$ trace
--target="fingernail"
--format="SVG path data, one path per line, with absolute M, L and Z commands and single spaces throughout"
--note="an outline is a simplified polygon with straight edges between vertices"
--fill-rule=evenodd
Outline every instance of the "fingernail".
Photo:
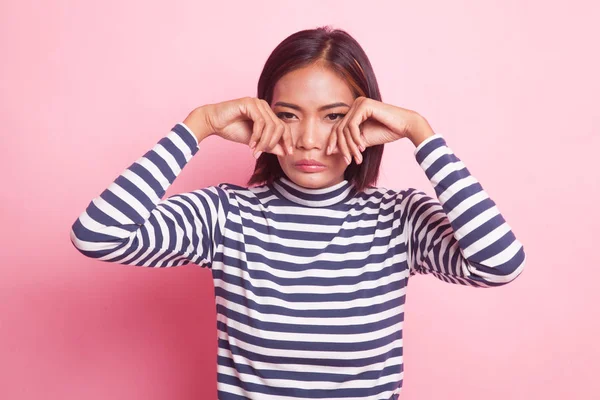
M 254 141 L 250 143 L 250 148 L 253 149 L 254 149 L 254 148 L 256 145 L 256 141 Z
M 347 164 L 349 165 L 351 162 L 351 161 L 350 157 L 346 156 L 344 157 L 345 159 Z
M 254 155 L 255 158 L 258 159 L 262 153 L 262 151 L 257 151 Z
M 365 146 L 361 144 L 359 147 L 359 149 L 362 151 L 360 152 L 365 151 Z

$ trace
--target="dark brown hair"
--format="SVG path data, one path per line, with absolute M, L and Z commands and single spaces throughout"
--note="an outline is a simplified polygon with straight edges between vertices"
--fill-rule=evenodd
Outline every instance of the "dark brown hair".
M 258 82 L 257 97 L 266 101 L 271 104 L 274 87 L 280 78 L 291 71 L 317 63 L 325 65 L 347 82 L 353 93 L 354 97 L 362 96 L 381 101 L 381 96 L 373 69 L 365 52 L 356 40 L 343 30 L 323 26 L 318 28 L 299 31 L 287 37 L 272 51 L 265 64 Z M 344 177 L 359 191 L 375 185 L 378 177 L 384 144 L 366 147 L 363 153 L 363 161 L 359 166 L 353 158 L 344 173 Z M 257 159 L 253 174 L 247 184 L 271 183 L 276 179 L 285 175 L 275 154 L 265 152 Z

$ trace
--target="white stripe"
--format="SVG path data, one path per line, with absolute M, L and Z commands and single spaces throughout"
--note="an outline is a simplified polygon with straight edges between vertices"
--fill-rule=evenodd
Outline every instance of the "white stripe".
M 386 319 L 404 313 L 404 305 L 388 309 L 381 312 L 364 315 L 343 317 L 326 317 L 319 318 L 311 317 L 293 316 L 277 314 L 265 314 L 251 308 L 239 304 L 217 295 L 215 298 L 216 304 L 219 304 L 230 310 L 249 316 L 254 319 L 262 322 L 281 323 L 296 325 L 329 326 L 348 326 L 372 323 Z
M 342 382 L 322 381 L 300 381 L 292 379 L 270 379 L 239 372 L 229 367 L 221 367 L 219 372 L 226 375 L 239 377 L 243 382 L 256 384 L 271 388 L 273 392 L 277 392 L 276 388 L 300 388 L 303 390 L 336 390 L 359 389 L 366 389 L 394 382 L 396 382 L 403 377 L 403 372 L 378 377 L 377 379 L 357 379 L 353 380 L 350 376 Z M 261 393 L 258 398 L 263 398 Z
M 370 371 L 381 371 L 387 366 L 401 364 L 403 361 L 403 355 L 389 358 L 385 361 L 358 367 L 339 367 L 323 365 L 310 365 L 310 372 L 318 374 L 342 374 L 351 376 Z M 234 355 L 226 349 L 218 348 L 217 354 L 230 359 L 234 359 L 236 364 L 248 365 L 258 370 L 274 370 L 284 372 L 296 372 L 305 370 L 307 368 L 306 364 L 279 364 L 250 360 L 245 357 L 238 355 Z
M 504 223 L 488 233 L 483 237 L 477 240 L 463 250 L 463 255 L 468 258 L 474 254 L 488 247 L 498 240 L 511 230 L 507 223 Z M 490 267 L 494 267 L 496 265 L 490 265 Z
M 316 350 L 312 351 L 297 349 L 279 349 L 253 345 L 242 340 L 231 336 L 224 332 L 219 330 L 218 337 L 223 340 L 228 341 L 232 346 L 236 346 L 248 351 L 267 356 L 274 357 L 287 357 L 303 359 L 316 359 L 347 360 L 354 360 L 381 356 L 403 346 L 403 338 L 397 339 L 386 345 L 367 350 L 355 351 L 334 351 Z M 335 335 L 327 335 L 329 339 L 328 343 L 340 343 L 336 340 Z M 377 340 L 386 336 L 374 335 L 368 340 Z M 402 323 L 393 325 L 398 331 L 402 329 Z M 263 335 L 255 337 L 260 341 Z
M 236 285 L 230 284 L 218 278 L 214 278 L 214 285 L 221 288 L 227 292 L 246 297 L 251 300 L 262 306 L 277 306 L 296 311 L 315 310 L 344 310 L 352 308 L 369 306 L 374 307 L 378 305 L 405 295 L 406 286 L 400 287 L 392 291 L 366 299 L 361 298 L 345 301 L 311 302 L 291 302 L 274 297 L 265 295 L 257 295 L 253 292 Z

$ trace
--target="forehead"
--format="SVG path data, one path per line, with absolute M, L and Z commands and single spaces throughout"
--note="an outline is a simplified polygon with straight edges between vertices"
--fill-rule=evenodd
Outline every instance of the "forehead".
M 272 104 L 279 100 L 296 104 L 301 106 L 317 108 L 322 105 L 328 104 L 339 101 L 343 101 L 349 104 L 353 101 L 353 94 L 348 84 L 340 77 L 328 68 L 320 66 L 313 65 L 292 71 L 280 78 L 274 87 Z

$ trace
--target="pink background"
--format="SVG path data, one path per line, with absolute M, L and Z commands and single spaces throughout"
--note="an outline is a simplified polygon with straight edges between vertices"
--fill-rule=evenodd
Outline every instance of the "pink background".
M 279 42 L 295 31 L 327 24 L 346 30 L 360 42 L 372 61 L 385 102 L 416 110 L 426 117 L 492 197 L 525 247 L 529 261 L 522 276 L 506 287 L 483 290 L 449 285 L 429 276 L 416 276 L 409 285 L 405 329 L 405 381 L 402 399 L 593 399 L 599 394 L 600 322 L 598 227 L 600 102 L 598 2 L 522 0 L 400 1 L 203 2 L 82 1 L 0 2 L 0 37 L 1 205 L 0 332 L 0 399 L 216 399 L 216 327 L 212 284 L 209 271 L 190 266 L 158 271 L 85 259 L 68 241 L 71 224 L 95 196 L 197 106 L 255 94 L 258 77 L 267 56 Z M 172 194 L 222 182 L 245 184 L 254 164 L 249 148 L 210 137 L 167 194 Z M 418 188 L 435 193 L 412 156 L 413 144 L 401 141 L 387 146 L 380 186 Z

